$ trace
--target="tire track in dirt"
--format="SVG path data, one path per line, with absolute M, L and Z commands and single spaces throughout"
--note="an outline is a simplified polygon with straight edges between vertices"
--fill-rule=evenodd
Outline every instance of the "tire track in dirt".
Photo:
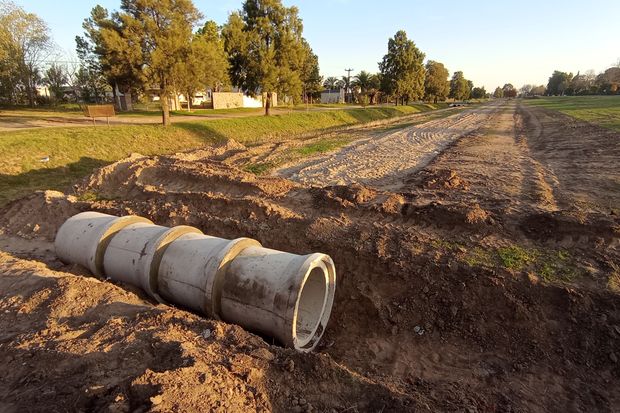
M 522 132 L 528 134 L 527 144 L 534 160 L 544 167 L 547 184 L 551 187 L 559 208 L 567 210 L 577 210 L 589 208 L 608 212 L 620 203 L 618 192 L 620 185 L 617 173 L 620 169 L 620 135 L 616 132 L 584 122 L 556 112 L 532 108 L 519 104 L 517 114 L 522 120 L 517 126 Z
M 452 116 L 401 129 L 385 135 L 357 141 L 338 152 L 324 155 L 301 164 L 276 171 L 276 175 L 299 181 L 306 184 L 321 185 L 343 185 L 353 183 L 360 183 L 388 189 L 401 184 L 402 178 L 422 168 L 454 141 L 476 130 L 497 111 L 498 105 L 494 103 L 464 111 Z
M 523 159 L 521 163 L 521 169 L 528 178 L 524 183 L 524 194 L 530 194 L 531 198 L 543 209 L 551 211 L 555 211 L 559 210 L 556 198 L 558 194 L 558 187 L 559 183 L 553 172 L 546 168 L 539 162 L 532 157 L 528 144 L 528 137 L 535 139 L 539 139 L 543 131 L 542 126 L 539 122 L 535 122 L 531 131 L 527 131 L 525 126 L 526 120 L 523 112 L 519 110 L 515 110 L 513 115 L 515 124 L 515 142 L 523 154 Z

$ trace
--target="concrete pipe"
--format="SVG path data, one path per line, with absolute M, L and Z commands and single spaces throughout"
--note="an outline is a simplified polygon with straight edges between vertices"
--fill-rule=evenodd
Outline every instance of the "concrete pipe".
M 209 236 L 192 227 L 182 226 L 171 228 L 156 225 L 144 218 L 130 216 L 120 218 L 93 212 L 77 214 L 65 222 L 56 236 L 55 244 L 58 255 L 64 262 L 81 264 L 96 274 L 102 275 L 140 287 L 152 297 L 162 302 L 168 301 L 207 315 L 240 325 L 250 330 L 274 337 L 285 345 L 301 351 L 310 351 L 316 347 L 326 327 L 334 300 L 336 278 L 334 264 L 330 257 L 319 253 L 302 256 L 264 248 L 256 240 L 245 238 L 229 240 Z
M 230 263 L 241 251 L 249 246 L 261 246 L 258 242 L 252 239 L 244 238 L 229 240 L 196 233 L 189 233 L 178 238 L 171 244 L 164 254 L 160 264 L 158 281 L 160 294 L 164 299 L 181 304 L 193 310 L 207 315 L 211 317 L 221 319 L 219 308 L 221 284 Z
M 221 296 L 221 314 L 223 319 L 276 338 L 285 345 L 301 351 L 310 351 L 316 347 L 324 331 L 330 315 L 335 293 L 336 277 L 334 263 L 328 255 L 318 253 L 302 256 L 256 246 L 251 246 L 240 252 L 230 264 L 223 282 Z
M 165 251 L 175 239 L 189 233 L 203 234 L 198 229 L 187 226 L 179 226 L 171 228 L 145 223 L 136 223 L 123 227 L 112 239 L 107 246 L 104 256 L 103 265 L 106 275 L 112 279 L 140 287 L 152 297 L 159 301 L 164 302 L 158 293 L 158 273 L 160 263 Z
M 58 256 L 63 262 L 79 264 L 87 268 L 94 274 L 100 276 L 104 275 L 103 265 L 104 253 L 108 244 L 116 233 L 126 226 L 137 223 L 152 224 L 150 220 L 142 217 L 134 216 L 118 217 L 91 211 L 77 214 L 65 221 L 57 233 L 55 240 L 55 249 Z

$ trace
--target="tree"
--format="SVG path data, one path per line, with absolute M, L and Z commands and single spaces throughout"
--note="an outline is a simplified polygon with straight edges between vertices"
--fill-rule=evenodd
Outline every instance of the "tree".
M 502 98 L 503 96 L 503 89 L 498 86 L 495 90 L 493 94 L 493 97 L 496 98 Z
M 240 11 L 231 14 L 223 30 L 226 50 L 229 56 L 231 78 L 234 84 L 253 97 L 262 93 L 265 97 L 265 115 L 269 115 L 273 92 L 290 96 L 297 100 L 302 93 L 302 66 L 307 55 L 302 38 L 303 26 L 296 7 L 284 7 L 280 0 L 245 0 Z
M 40 68 L 42 64 L 51 52 L 53 44 L 49 35 L 49 28 L 43 20 L 33 13 L 28 13 L 22 8 L 10 2 L 1 2 L 0 7 L 0 48 L 4 57 L 0 70 L 4 92 L 11 103 L 19 99 L 19 90 L 24 90 L 29 106 L 35 106 L 36 88 L 41 79 Z
M 547 87 L 547 95 L 564 95 L 565 90 L 569 87 L 571 81 L 573 76 L 572 73 L 561 72 L 556 70 L 549 79 Z
M 602 73 L 597 76 L 596 80 L 596 84 L 598 88 L 599 93 L 604 94 L 616 94 L 620 89 L 620 67 L 611 67 L 606 70 Z
M 304 50 L 304 60 L 301 69 L 301 79 L 303 87 L 303 100 L 307 102 L 320 91 L 323 78 L 320 75 L 318 56 L 314 53 L 312 49 L 305 39 L 302 39 L 302 42 Z
M 44 77 L 43 81 L 48 87 L 55 101 L 60 101 L 63 97 L 63 88 L 68 82 L 68 75 L 63 67 L 55 63 L 53 63 L 47 70 Z
M 370 87 L 373 74 L 363 70 L 357 74 L 354 78 L 352 83 L 353 87 L 359 88 L 362 93 L 367 92 Z
M 359 103 L 365 104 L 368 103 L 372 104 L 376 103 L 376 99 L 380 85 L 377 75 L 370 73 L 366 71 L 360 71 L 354 78 L 352 82 L 353 87 L 359 89 L 358 99 Z
M 516 89 L 512 84 L 508 83 L 502 87 L 503 95 L 503 97 L 512 98 L 516 97 L 517 93 Z
M 442 63 L 430 60 L 426 64 L 425 84 L 425 100 L 436 103 L 439 101 L 445 101 L 450 91 L 450 85 L 448 80 L 449 72 Z
M 140 46 L 129 49 L 123 38 L 123 25 L 117 12 L 111 17 L 105 8 L 98 5 L 91 10 L 90 17 L 84 20 L 82 26 L 84 30 L 84 37 L 76 36 L 76 52 L 87 74 L 93 79 L 103 77 L 111 87 L 116 102 L 120 108 L 120 102 L 116 101 L 118 91 L 130 95 L 132 91 L 146 88 L 143 77 L 139 72 L 141 67 L 140 60 Z
M 351 82 L 350 75 L 346 76 L 342 76 L 339 82 L 339 84 L 343 89 L 344 87 L 345 95 L 345 100 L 346 104 L 351 102 L 350 96 L 351 92 Z
M 570 94 L 579 95 L 585 95 L 589 94 L 593 92 L 592 88 L 596 79 L 595 75 L 593 75 L 593 71 L 588 71 L 588 74 L 581 74 L 579 73 L 571 80 L 569 88 L 570 90 Z
M 396 105 L 400 99 L 404 102 L 410 100 L 417 100 L 423 98 L 424 94 L 424 86 L 425 70 L 423 64 L 425 56 L 416 46 L 414 42 L 408 39 L 405 31 L 401 30 L 396 33 L 394 37 L 388 40 L 388 51 L 379 64 L 382 80 L 382 91 L 396 99 Z
M 531 93 L 532 88 L 533 90 L 534 85 L 528 84 L 524 84 L 519 90 L 520 94 L 523 96 L 529 96 Z
M 127 77 L 138 82 L 142 88 L 156 87 L 162 104 L 162 122 L 165 126 L 170 125 L 169 100 L 178 87 L 175 83 L 178 79 L 181 65 L 186 62 L 191 54 L 191 44 L 193 27 L 201 16 L 190 0 L 121 0 L 121 11 L 114 13 L 110 20 L 105 9 L 96 7 L 91 14 L 91 18 L 85 22 L 85 29 L 95 45 L 96 51 L 102 58 L 102 65 L 112 78 L 120 78 Z
M 186 95 L 188 103 L 188 110 L 191 110 L 191 104 L 192 98 L 198 90 L 208 88 L 214 91 L 218 90 L 222 85 L 229 83 L 228 70 L 228 62 L 223 43 L 216 22 L 208 21 L 192 38 L 189 52 L 184 61 L 180 62 L 175 75 L 175 86 Z
M 109 86 L 105 78 L 99 73 L 91 70 L 87 67 L 81 64 L 75 74 L 75 77 L 73 81 L 73 85 L 79 92 L 80 99 L 85 102 L 90 102 L 99 103 L 104 99 L 106 88 L 109 90 Z
M 472 98 L 477 99 L 482 99 L 486 97 L 487 93 L 484 87 L 475 87 L 472 89 L 471 96 Z
M 465 79 L 462 71 L 458 71 L 454 73 L 452 78 L 450 82 L 450 90 L 449 97 L 458 100 L 467 100 L 470 96 L 470 87 L 469 80 Z
M 530 95 L 535 96 L 541 96 L 546 94 L 546 89 L 544 85 L 538 85 L 540 86 L 536 86 L 532 87 L 531 92 L 530 90 Z
M 336 77 L 331 76 L 331 77 L 326 78 L 323 84 L 323 86 L 327 89 L 332 90 L 337 88 L 338 82 L 338 78 Z

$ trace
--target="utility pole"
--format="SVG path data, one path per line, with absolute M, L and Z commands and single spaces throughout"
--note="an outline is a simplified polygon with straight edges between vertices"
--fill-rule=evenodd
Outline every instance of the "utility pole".
M 347 72 L 347 78 L 345 94 L 345 101 L 346 103 L 350 103 L 351 102 L 347 102 L 349 94 L 350 94 L 350 74 L 354 69 L 349 68 L 344 70 Z

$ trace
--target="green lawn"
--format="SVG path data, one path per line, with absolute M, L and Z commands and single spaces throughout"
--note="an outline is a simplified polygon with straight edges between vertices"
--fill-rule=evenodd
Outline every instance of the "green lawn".
M 77 180 L 91 173 L 94 169 L 118 160 L 135 151 L 147 155 L 168 153 L 190 149 L 232 138 L 245 144 L 259 144 L 266 141 L 296 138 L 311 133 L 367 122 L 385 119 L 433 109 L 429 104 L 416 106 L 378 107 L 328 111 L 298 112 L 268 117 L 262 116 L 233 118 L 205 121 L 179 122 L 168 128 L 157 125 L 127 125 L 107 127 L 96 127 L 43 128 L 0 132 L 0 205 L 36 189 L 64 189 Z M 40 162 L 46 156 L 50 156 L 48 162 Z
M 564 97 L 548 97 L 537 99 L 527 99 L 522 101 L 529 105 L 560 111 L 575 118 L 593 123 L 608 128 L 620 131 L 620 96 L 566 96 Z

